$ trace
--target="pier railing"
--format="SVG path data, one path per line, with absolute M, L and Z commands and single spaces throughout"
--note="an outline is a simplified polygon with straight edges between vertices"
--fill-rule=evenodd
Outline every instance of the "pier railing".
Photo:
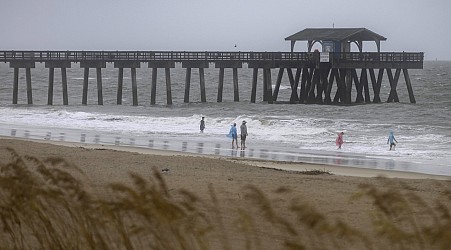
M 73 62 L 87 61 L 96 60 L 109 62 L 122 61 L 137 61 L 141 62 L 156 61 L 171 61 L 175 62 L 194 61 L 205 61 L 209 62 L 226 61 L 239 61 L 244 63 L 255 61 L 290 61 L 315 62 L 319 61 L 319 53 L 313 52 L 236 52 L 206 51 L 202 52 L 184 51 L 0 51 L 0 62 L 8 62 L 21 60 L 25 60 L 37 62 L 42 62 L 62 60 Z M 348 52 L 344 53 L 329 53 L 330 62 L 423 62 L 423 53 L 411 52 L 362 52 Z

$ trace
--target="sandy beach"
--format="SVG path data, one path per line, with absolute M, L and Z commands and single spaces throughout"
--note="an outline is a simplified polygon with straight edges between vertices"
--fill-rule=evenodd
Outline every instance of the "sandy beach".
M 428 204 L 432 206 L 443 192 L 451 188 L 450 177 L 410 173 L 399 171 L 388 171 L 299 163 L 279 162 L 194 154 L 138 148 L 82 144 L 78 143 L 22 140 L 23 139 L 0 138 L 0 165 L 8 163 L 11 159 L 10 153 L 5 149 L 8 147 L 13 149 L 20 155 L 34 156 L 41 160 L 54 157 L 62 158 L 76 165 L 86 174 L 87 182 L 98 188 L 112 182 L 131 183 L 129 172 L 136 173 L 145 177 L 152 175 L 152 171 L 161 172 L 171 193 L 181 189 L 194 193 L 201 199 L 209 200 L 209 185 L 213 188 L 217 196 L 225 222 L 239 208 L 246 208 L 248 202 L 245 197 L 246 189 L 249 185 L 256 187 L 263 192 L 272 203 L 272 208 L 289 221 L 296 220 L 296 216 L 289 211 L 291 201 L 296 198 L 313 207 L 332 221 L 340 220 L 368 235 L 373 240 L 377 239 L 371 223 L 371 214 L 374 210 L 374 202 L 369 198 L 352 199 L 361 189 L 362 184 L 374 185 L 376 187 L 400 190 L 407 186 L 409 191 L 420 197 Z M 265 226 L 263 222 L 257 221 L 260 226 L 257 233 L 260 237 L 265 249 L 283 249 L 281 231 Z M 226 222 L 225 228 L 231 249 L 243 249 L 244 240 L 239 232 Z M 292 169 L 320 170 L 331 174 L 311 175 L 303 174 Z M 281 188 L 291 191 L 288 192 L 275 192 Z M 256 215 L 257 220 L 265 218 Z M 390 178 L 377 178 L 382 176 Z

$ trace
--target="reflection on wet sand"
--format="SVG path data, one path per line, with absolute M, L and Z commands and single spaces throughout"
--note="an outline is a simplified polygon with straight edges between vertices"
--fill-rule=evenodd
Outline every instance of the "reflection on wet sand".
M 55 140 L 71 142 L 77 142 L 78 138 L 80 143 L 89 143 L 109 145 L 141 147 L 160 150 L 169 150 L 200 154 L 206 154 L 224 156 L 262 159 L 280 161 L 299 162 L 356 167 L 385 170 L 393 170 L 431 174 L 446 175 L 451 175 L 447 170 L 439 167 L 408 162 L 398 161 L 391 159 L 379 158 L 341 152 L 308 152 L 290 148 L 285 148 L 279 147 L 274 150 L 273 146 L 269 149 L 263 145 L 250 145 L 245 149 L 231 149 L 228 141 L 215 142 L 209 141 L 200 142 L 195 140 L 158 140 L 139 137 L 125 137 L 102 135 L 88 132 L 77 134 L 65 133 L 61 132 L 58 136 L 52 136 L 52 131 L 35 131 L 23 130 L 23 135 L 19 136 L 22 132 L 15 127 L 9 131 L 0 131 L 0 136 L 4 136 L 19 137 L 42 140 Z M 130 143 L 123 143 L 128 140 Z

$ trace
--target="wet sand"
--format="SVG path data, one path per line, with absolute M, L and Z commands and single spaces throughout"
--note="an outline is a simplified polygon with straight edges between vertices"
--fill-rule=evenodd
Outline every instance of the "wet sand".
M 432 204 L 443 191 L 451 188 L 451 177 L 394 171 L 344 167 L 329 165 L 298 163 L 207 155 L 142 148 L 63 142 L 37 141 L 2 137 L 0 141 L 0 165 L 10 161 L 10 154 L 5 147 L 12 148 L 21 155 L 30 155 L 42 160 L 51 157 L 63 158 L 79 167 L 87 174 L 89 182 L 99 186 L 113 182 L 131 183 L 128 173 L 133 172 L 145 176 L 151 175 L 154 170 L 161 171 L 171 192 L 176 190 L 185 189 L 195 194 L 202 199 L 209 199 L 209 184 L 214 188 L 225 218 L 231 217 L 238 207 L 242 207 L 245 201 L 246 186 L 251 185 L 261 189 L 273 203 L 274 210 L 279 212 L 284 218 L 295 220 L 294 215 L 287 210 L 292 199 L 298 197 L 328 217 L 345 221 L 350 226 L 374 236 L 371 230 L 370 212 L 375 208 L 369 199 L 351 200 L 352 196 L 360 191 L 359 185 L 368 184 L 383 187 L 401 188 L 402 185 L 409 185 L 410 190 Z M 268 249 L 279 249 L 283 237 L 278 232 L 274 232 L 269 228 L 262 228 L 260 233 Z M 232 249 L 240 248 L 244 241 L 234 227 L 225 227 L 231 241 Z M 323 170 L 332 174 L 314 175 L 300 174 L 298 170 Z M 274 192 L 281 187 L 287 188 L 292 191 L 284 194 Z M 388 185 L 385 179 L 373 178 L 377 176 L 391 177 Z

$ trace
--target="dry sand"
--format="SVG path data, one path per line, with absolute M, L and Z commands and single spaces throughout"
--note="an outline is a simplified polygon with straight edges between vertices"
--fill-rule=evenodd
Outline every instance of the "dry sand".
M 387 171 L 382 171 L 321 165 L 276 162 L 184 154 L 175 152 L 133 148 L 125 148 L 97 145 L 87 145 L 63 142 L 42 142 L 5 138 L 0 138 L 0 164 L 6 163 L 11 159 L 6 147 L 12 148 L 21 155 L 34 156 L 42 160 L 51 157 L 60 157 L 78 166 L 88 175 L 91 182 L 100 185 L 118 181 L 124 183 L 130 183 L 128 172 L 134 172 L 146 176 L 151 175 L 154 168 L 158 171 L 169 169 L 163 174 L 171 193 L 183 188 L 204 199 L 209 200 L 208 185 L 212 185 L 220 202 L 224 219 L 232 218 L 232 213 L 244 203 L 246 185 L 252 185 L 258 187 L 272 200 L 274 209 L 289 220 L 295 220 L 295 216 L 288 211 L 289 204 L 293 198 L 297 197 L 311 205 L 332 220 L 341 219 L 349 225 L 372 235 L 370 212 L 375 208 L 369 199 L 350 200 L 359 191 L 359 184 L 371 184 L 382 187 L 389 185 L 395 188 L 400 188 L 402 184 L 408 184 L 410 190 L 432 204 L 442 191 L 451 188 L 450 177 Z M 282 236 L 275 232 L 268 235 L 267 228 L 262 228 L 258 234 L 262 236 L 266 249 L 279 249 Z M 238 232 L 226 226 L 227 233 L 233 249 L 243 243 Z M 307 170 L 328 170 L 333 175 L 307 175 L 292 171 L 293 166 Z M 291 192 L 281 194 L 274 192 L 281 187 L 290 188 Z M 381 175 L 390 177 L 390 185 L 387 180 L 374 177 Z

